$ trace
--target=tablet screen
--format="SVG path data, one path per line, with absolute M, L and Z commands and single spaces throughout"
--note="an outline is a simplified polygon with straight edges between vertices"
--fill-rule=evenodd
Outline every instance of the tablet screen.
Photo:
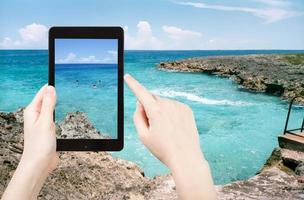
M 69 135 L 60 136 L 66 139 L 116 139 L 117 135 L 118 79 L 118 39 L 79 39 L 61 38 L 55 40 L 55 84 L 57 95 L 56 115 L 55 120 L 59 123 L 65 119 L 73 118 L 77 117 L 76 121 L 87 120 L 100 132 L 98 134 L 94 133 L 84 133 L 80 132 Z

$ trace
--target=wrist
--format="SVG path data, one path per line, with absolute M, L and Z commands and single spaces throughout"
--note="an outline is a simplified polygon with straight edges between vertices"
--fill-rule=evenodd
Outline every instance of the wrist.
M 31 199 L 36 198 L 41 188 L 43 182 L 48 174 L 48 172 L 42 170 L 41 166 L 39 166 L 39 163 L 33 162 L 29 160 L 26 159 L 22 156 L 17 168 L 15 171 L 13 176 L 11 180 L 5 193 L 9 199 L 16 199 L 12 197 L 19 197 L 22 195 L 24 199 Z M 18 190 L 15 189 L 18 188 Z
M 173 174 L 175 173 L 184 172 L 187 170 L 191 170 L 196 167 L 206 166 L 209 167 L 209 165 L 207 161 L 205 159 L 203 153 L 199 150 L 183 155 L 180 154 L 176 155 L 176 158 L 173 157 L 171 161 L 169 166 L 168 166 Z
M 45 171 L 46 167 L 47 168 L 43 160 L 37 159 L 30 159 L 30 158 L 23 155 L 22 156 L 17 168 L 20 172 L 29 174 L 33 176 L 34 180 L 35 180 L 36 177 L 40 177 Z
M 40 177 L 45 174 L 48 174 L 48 163 L 46 159 L 37 157 L 29 156 L 28 155 L 23 153 L 21 157 L 21 159 L 17 169 L 20 169 L 20 171 L 27 173 L 33 176 L 33 177 L 34 182 L 37 178 L 38 181 Z

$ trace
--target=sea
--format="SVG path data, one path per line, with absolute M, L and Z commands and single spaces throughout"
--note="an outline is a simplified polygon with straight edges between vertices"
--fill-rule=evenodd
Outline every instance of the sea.
M 252 177 L 262 167 L 274 148 L 278 146 L 277 138 L 283 131 L 289 103 L 279 97 L 262 93 L 250 92 L 235 83 L 231 79 L 199 73 L 168 72 L 156 69 L 156 65 L 160 62 L 203 56 L 238 55 L 284 53 L 304 53 L 304 51 L 288 50 L 200 50 L 198 51 L 125 51 L 125 66 L 124 73 L 129 73 L 153 93 L 160 96 L 177 100 L 187 104 L 193 109 L 199 133 L 200 143 L 205 156 L 210 165 L 215 183 L 223 184 Z M 0 111 L 9 112 L 14 111 L 21 107 L 25 107 L 31 100 L 40 87 L 48 82 L 48 50 L 0 50 Z M 121 152 L 110 152 L 115 156 L 137 163 L 144 171 L 147 176 L 152 177 L 169 173 L 168 169 L 150 153 L 140 141 L 137 135 L 132 118 L 135 107 L 136 99 L 127 86 L 124 86 L 124 94 L 125 146 Z M 90 115 L 96 126 L 101 128 L 105 132 L 113 130 L 116 122 L 113 117 L 106 114 L 109 101 L 109 93 L 88 99 L 85 88 L 81 93 L 68 95 L 67 103 L 61 105 L 63 109 L 67 110 L 77 102 L 83 104 L 84 109 L 96 108 L 100 107 L 104 108 L 105 113 L 93 112 Z M 298 128 L 302 123 L 304 108 L 296 104 L 292 109 L 289 128 Z M 101 85 L 107 84 L 101 76 L 93 70 L 85 70 L 85 75 L 98 83 L 101 79 Z M 63 94 L 58 87 L 58 95 Z M 61 84 L 66 85 L 63 78 Z M 93 89 L 87 86 L 87 90 Z
M 60 123 L 65 117 L 67 113 L 79 111 L 86 113 L 86 115 L 95 128 L 100 131 L 102 135 L 115 139 L 117 138 L 117 110 L 118 78 L 117 73 L 118 71 L 117 64 L 104 64 L 73 63 L 69 64 L 55 64 L 55 84 L 57 95 L 57 102 L 55 116 L 56 122 Z

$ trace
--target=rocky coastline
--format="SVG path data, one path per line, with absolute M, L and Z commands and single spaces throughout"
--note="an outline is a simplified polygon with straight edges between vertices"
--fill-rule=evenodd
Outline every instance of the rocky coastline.
M 158 176 L 152 179 L 145 176 L 144 171 L 135 164 L 131 162 L 115 157 L 106 152 L 65 152 L 60 154 L 60 162 L 58 167 L 48 178 L 40 194 L 38 199 L 76 199 L 80 200 L 85 199 L 106 199 L 117 200 L 136 199 L 141 200 L 145 199 L 152 200 L 173 200 L 177 199 L 176 189 L 171 175 Z M 239 181 L 224 185 L 216 186 L 219 199 L 304 199 L 304 153 L 297 152 L 284 149 L 275 149 L 261 170 L 253 177 L 247 180 Z M 21 109 L 13 113 L 6 113 L 0 112 L 0 193 L 1 196 L 13 173 L 16 168 L 22 153 L 23 145 L 23 113 Z M 70 113 L 63 122 L 58 125 L 57 132 L 59 136 L 64 135 L 68 137 L 78 132 L 84 133 L 88 136 L 98 133 L 83 113 L 78 112 L 76 113 Z
M 299 96 L 303 97 L 295 100 L 301 104 L 304 104 L 304 54 L 260 54 L 258 55 L 221 56 L 203 57 L 191 58 L 183 60 L 179 60 L 170 62 L 162 62 L 157 65 L 158 69 L 173 71 L 190 72 L 203 73 L 230 78 L 243 87 L 251 91 L 264 92 L 280 96 L 286 100 L 290 100 L 294 97 Z

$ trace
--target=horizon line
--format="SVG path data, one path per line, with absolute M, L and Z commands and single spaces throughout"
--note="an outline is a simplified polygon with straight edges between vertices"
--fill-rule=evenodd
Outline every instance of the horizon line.
M 256 50 L 277 50 L 282 51 L 286 50 L 295 51 L 304 51 L 304 49 L 274 49 L 276 48 L 270 49 L 272 48 L 266 49 L 262 49 L 256 48 L 258 49 L 125 49 L 125 51 L 239 51 Z M 7 50 L 5 51 L 12 50 L 21 50 L 19 51 L 26 50 L 39 50 L 48 51 L 48 49 L 0 49 L 0 51 L 3 50 Z
M 58 64 L 119 64 L 117 63 L 55 63 L 55 65 Z

